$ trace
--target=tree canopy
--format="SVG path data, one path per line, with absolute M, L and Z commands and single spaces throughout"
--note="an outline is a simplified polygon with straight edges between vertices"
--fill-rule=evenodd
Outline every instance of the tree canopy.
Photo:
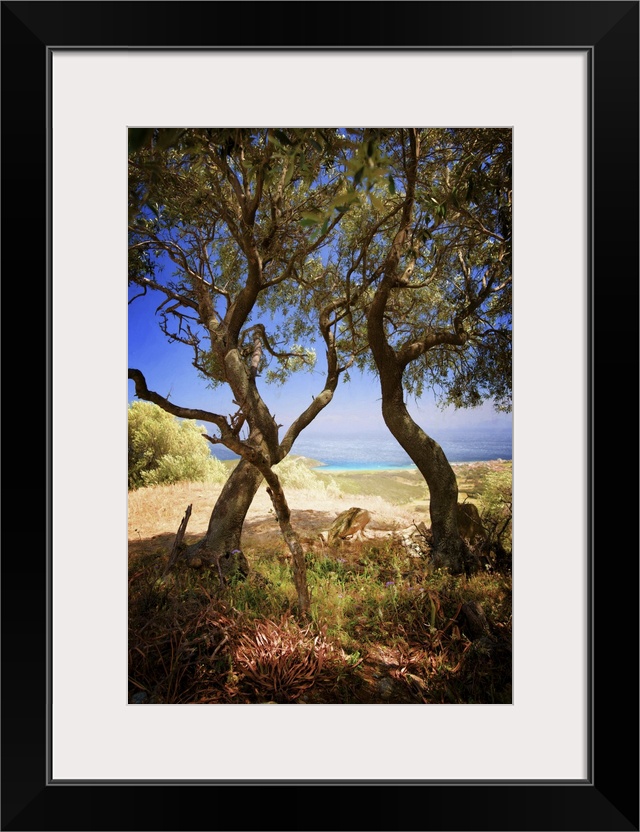
M 193 410 L 154 393 L 140 369 L 129 369 L 138 394 L 173 414 L 212 423 L 211 442 L 224 444 L 265 477 L 277 501 L 276 511 L 287 525 L 288 509 L 273 467 L 286 456 L 298 436 L 331 400 L 339 380 L 353 364 L 378 372 L 387 414 L 408 395 L 433 389 L 441 403 L 470 408 L 489 398 L 497 408 L 509 409 L 511 392 L 511 131 L 497 128 L 186 129 L 150 130 L 131 135 L 129 166 L 129 234 L 131 299 L 150 291 L 160 294 L 159 323 L 168 340 L 190 346 L 194 368 L 213 389 L 224 383 L 231 389 L 237 411 L 227 416 L 212 410 Z M 269 382 L 285 383 L 291 374 L 314 365 L 318 343 L 326 353 L 325 384 L 283 434 L 265 399 Z

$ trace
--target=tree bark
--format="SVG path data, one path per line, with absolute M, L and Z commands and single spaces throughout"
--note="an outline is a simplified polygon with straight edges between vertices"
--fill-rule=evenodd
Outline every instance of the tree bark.
M 298 536 L 291 524 L 290 517 L 290 510 L 278 478 L 273 471 L 269 471 L 269 485 L 267 491 L 272 501 L 283 538 L 292 556 L 292 568 L 298 601 L 298 616 L 305 619 L 308 615 L 310 606 L 310 597 L 308 588 L 305 555 Z
M 394 437 L 419 469 L 429 488 L 431 525 L 433 541 L 433 565 L 447 568 L 454 574 L 471 571 L 472 559 L 469 549 L 459 534 L 457 515 L 458 490 L 456 477 L 440 445 L 423 431 L 410 416 L 404 400 L 403 381 L 404 366 L 387 340 L 384 330 L 384 313 L 390 290 L 390 281 L 383 281 L 376 294 L 368 315 L 368 339 L 379 375 L 382 398 L 382 413 L 385 423 Z
M 433 565 L 446 567 L 454 574 L 470 571 L 472 558 L 467 546 L 460 536 L 458 528 L 457 515 L 458 489 L 455 474 L 440 445 L 423 431 L 410 416 L 403 399 L 401 381 L 398 388 L 392 390 L 383 388 L 382 412 L 385 423 L 394 437 L 416 465 L 427 483 L 430 496 L 430 512 L 433 541 Z
M 387 338 L 385 326 L 387 308 L 393 290 L 406 286 L 415 264 L 415 253 L 409 245 L 419 151 L 419 140 L 415 129 L 408 132 L 409 141 L 406 166 L 407 186 L 398 230 L 381 268 L 383 277 L 376 291 L 367 315 L 367 338 L 380 378 L 383 418 L 390 431 L 419 469 L 429 488 L 434 565 L 446 567 L 453 573 L 469 572 L 471 559 L 469 550 L 459 533 L 457 518 L 458 487 L 455 475 L 441 447 L 414 422 L 405 405 L 403 387 L 403 372 L 408 363 L 437 343 L 464 343 L 464 332 L 449 332 L 439 331 L 415 353 L 406 347 L 398 354 Z M 407 257 L 400 270 L 402 256 Z
M 217 558 L 226 552 L 241 550 L 241 535 L 245 518 L 263 478 L 259 470 L 242 458 L 232 471 L 223 488 L 213 509 L 205 537 L 186 549 L 184 555 L 187 561 L 205 563 L 212 565 L 217 564 Z
M 166 566 L 162 576 L 165 576 L 172 569 L 180 553 L 181 546 L 192 511 L 192 504 L 189 504 L 178 529 L 170 555 Z

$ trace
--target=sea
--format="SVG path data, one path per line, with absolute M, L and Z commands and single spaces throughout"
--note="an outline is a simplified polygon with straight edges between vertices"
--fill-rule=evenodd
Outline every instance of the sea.
M 306 438 L 303 432 L 294 444 L 291 453 L 310 458 L 319 462 L 324 472 L 337 472 L 368 470 L 414 469 L 415 465 L 391 434 L 313 436 Z M 433 437 L 442 447 L 450 463 L 466 463 L 501 459 L 512 460 L 512 430 L 481 430 L 459 429 L 446 431 Z M 220 459 L 232 459 L 237 457 L 223 447 L 216 444 L 211 452 Z

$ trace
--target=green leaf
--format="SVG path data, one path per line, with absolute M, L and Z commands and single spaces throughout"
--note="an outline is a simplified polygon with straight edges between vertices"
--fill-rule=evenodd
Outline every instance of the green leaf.
M 317 212 L 307 212 L 301 214 L 303 221 L 307 221 L 313 224 L 320 224 L 323 219 L 323 215 Z
M 277 129 L 272 131 L 271 135 L 275 137 L 279 143 L 285 146 L 292 146 L 293 144 L 286 135 L 283 131 Z
M 349 207 L 352 204 L 359 201 L 359 196 L 354 190 L 349 192 L 343 192 L 339 194 L 330 201 L 328 205 L 328 210 L 330 211 L 335 208 L 337 210 L 341 213 L 344 213 Z
M 358 187 L 356 186 L 361 182 L 364 171 L 364 166 L 361 166 L 356 172 L 353 179 L 354 185 L 354 186 Z
M 287 187 L 290 183 L 292 179 L 295 168 L 295 155 L 289 159 L 286 171 L 284 182 L 284 187 Z
M 389 174 L 388 179 L 388 188 L 390 195 L 394 195 L 396 191 L 394 179 L 392 174 Z

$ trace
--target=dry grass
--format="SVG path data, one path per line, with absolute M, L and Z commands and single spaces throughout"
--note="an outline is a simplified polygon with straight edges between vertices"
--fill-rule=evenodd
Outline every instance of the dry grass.
M 367 509 L 373 517 L 365 532 L 371 536 L 384 536 L 391 532 L 410 527 L 415 522 L 428 521 L 428 492 L 418 472 L 404 471 L 400 473 L 384 472 L 354 472 L 331 475 L 343 492 L 337 497 L 323 489 L 286 489 L 294 526 L 303 537 L 316 538 L 320 532 L 328 530 L 338 514 L 354 506 Z M 198 483 L 179 483 L 174 485 L 146 487 L 129 493 L 128 538 L 132 544 L 166 535 L 175 535 L 188 504 L 193 506 L 188 529 L 188 538 L 200 536 L 206 532 L 212 508 L 222 488 L 221 484 Z M 265 488 L 261 486 L 248 513 L 243 536 L 243 546 L 273 545 L 280 540 L 280 534 L 274 515 L 272 505 Z M 454 465 L 459 484 L 459 499 L 476 503 L 484 478 L 489 471 L 503 469 L 511 463 L 494 462 Z
M 159 580 L 153 566 L 146 565 L 131 572 L 129 583 L 129 663 L 130 701 L 135 701 L 136 694 L 144 703 L 163 704 L 209 703 L 229 701 L 235 694 L 233 677 L 229 676 L 228 641 L 227 631 L 234 624 L 225 606 L 203 586 L 189 591 L 173 582 L 165 583 Z
M 359 544 L 349 558 L 309 560 L 309 575 L 318 603 L 312 621 L 301 625 L 291 614 L 292 585 L 274 557 L 265 551 L 254 563 L 255 570 L 247 581 L 222 589 L 213 572 L 181 570 L 161 580 L 154 555 L 141 556 L 130 565 L 129 608 L 129 694 L 131 702 L 181 704 L 281 702 L 334 703 L 509 703 L 511 699 L 511 589 L 509 576 L 478 575 L 469 580 L 444 574 L 431 574 L 419 564 L 410 572 L 399 571 L 407 565 L 395 547 Z M 265 572 L 271 579 L 256 581 Z M 480 626 L 476 612 L 482 607 Z
M 174 535 L 188 504 L 194 504 L 189 524 L 189 532 L 201 534 L 206 531 L 213 506 L 222 488 L 220 484 L 196 483 L 184 483 L 161 485 L 138 489 L 128 493 L 128 522 L 129 540 L 133 541 L 170 533 Z
M 268 495 L 262 486 L 252 505 L 243 531 L 243 548 L 251 564 L 249 579 L 221 587 L 216 573 L 179 568 L 162 579 L 162 571 L 187 504 L 193 507 L 187 536 L 198 537 L 204 533 L 221 486 L 196 482 L 140 489 L 129 494 L 129 647 L 130 701 L 149 703 L 247 703 L 262 702 L 359 703 L 507 703 L 511 701 L 511 574 L 479 574 L 469 579 L 432 570 L 424 559 L 406 550 L 394 532 L 426 519 L 416 500 L 396 504 L 380 495 L 353 493 L 333 496 L 324 489 L 287 489 L 294 524 L 304 543 L 312 602 L 312 622 L 299 623 L 291 613 L 296 597 L 288 558 Z M 372 516 L 365 540 L 343 542 L 333 549 L 319 544 L 319 532 L 326 531 L 339 513 L 355 505 L 368 510 Z M 476 500 L 490 465 L 459 466 L 461 492 Z M 392 489 L 415 486 L 393 480 Z M 474 611 L 480 609 L 485 623 L 480 626 Z M 350 475 L 353 487 L 359 475 Z
M 254 688 L 257 697 L 279 702 L 293 702 L 314 685 L 321 673 L 327 657 L 332 651 L 332 645 L 326 641 L 324 632 L 314 634 L 310 624 L 303 628 L 294 619 L 285 615 L 277 622 L 267 619 L 255 621 L 251 630 L 240 634 L 236 641 L 233 657 Z
M 193 483 L 179 483 L 172 485 L 144 488 L 129 493 L 128 520 L 128 536 L 131 543 L 163 535 L 175 534 L 188 504 L 193 506 L 188 528 L 189 537 L 206 533 L 211 512 L 222 486 L 213 484 Z M 389 532 L 408 527 L 416 519 L 423 519 L 424 515 L 408 506 L 397 506 L 378 496 L 352 494 L 335 497 L 322 491 L 287 489 L 287 498 L 291 509 L 294 528 L 303 536 L 315 536 L 329 528 L 339 513 L 353 506 L 365 507 L 373 517 L 365 532 Z M 260 487 L 248 513 L 243 534 L 243 547 L 272 543 L 281 540 L 271 501 L 264 487 Z
M 355 505 L 370 510 L 373 518 L 366 531 L 390 531 L 408 527 L 414 522 L 428 520 L 428 492 L 418 471 L 353 472 L 331 475 L 342 491 L 341 496 L 335 496 L 323 489 L 286 489 L 294 526 L 298 525 L 303 535 L 327 530 L 339 513 Z M 201 535 L 206 531 L 213 506 L 222 488 L 221 484 L 197 483 L 180 483 L 172 485 L 143 488 L 129 493 L 128 529 L 130 542 L 166 534 L 175 534 L 187 505 L 192 504 L 193 508 L 188 531 L 190 535 Z M 245 545 L 255 544 L 269 536 L 272 541 L 279 534 L 271 503 L 265 488 L 260 487 L 247 516 Z M 453 465 L 458 478 L 460 499 L 475 502 L 487 472 L 502 469 L 511 463 L 494 462 Z

